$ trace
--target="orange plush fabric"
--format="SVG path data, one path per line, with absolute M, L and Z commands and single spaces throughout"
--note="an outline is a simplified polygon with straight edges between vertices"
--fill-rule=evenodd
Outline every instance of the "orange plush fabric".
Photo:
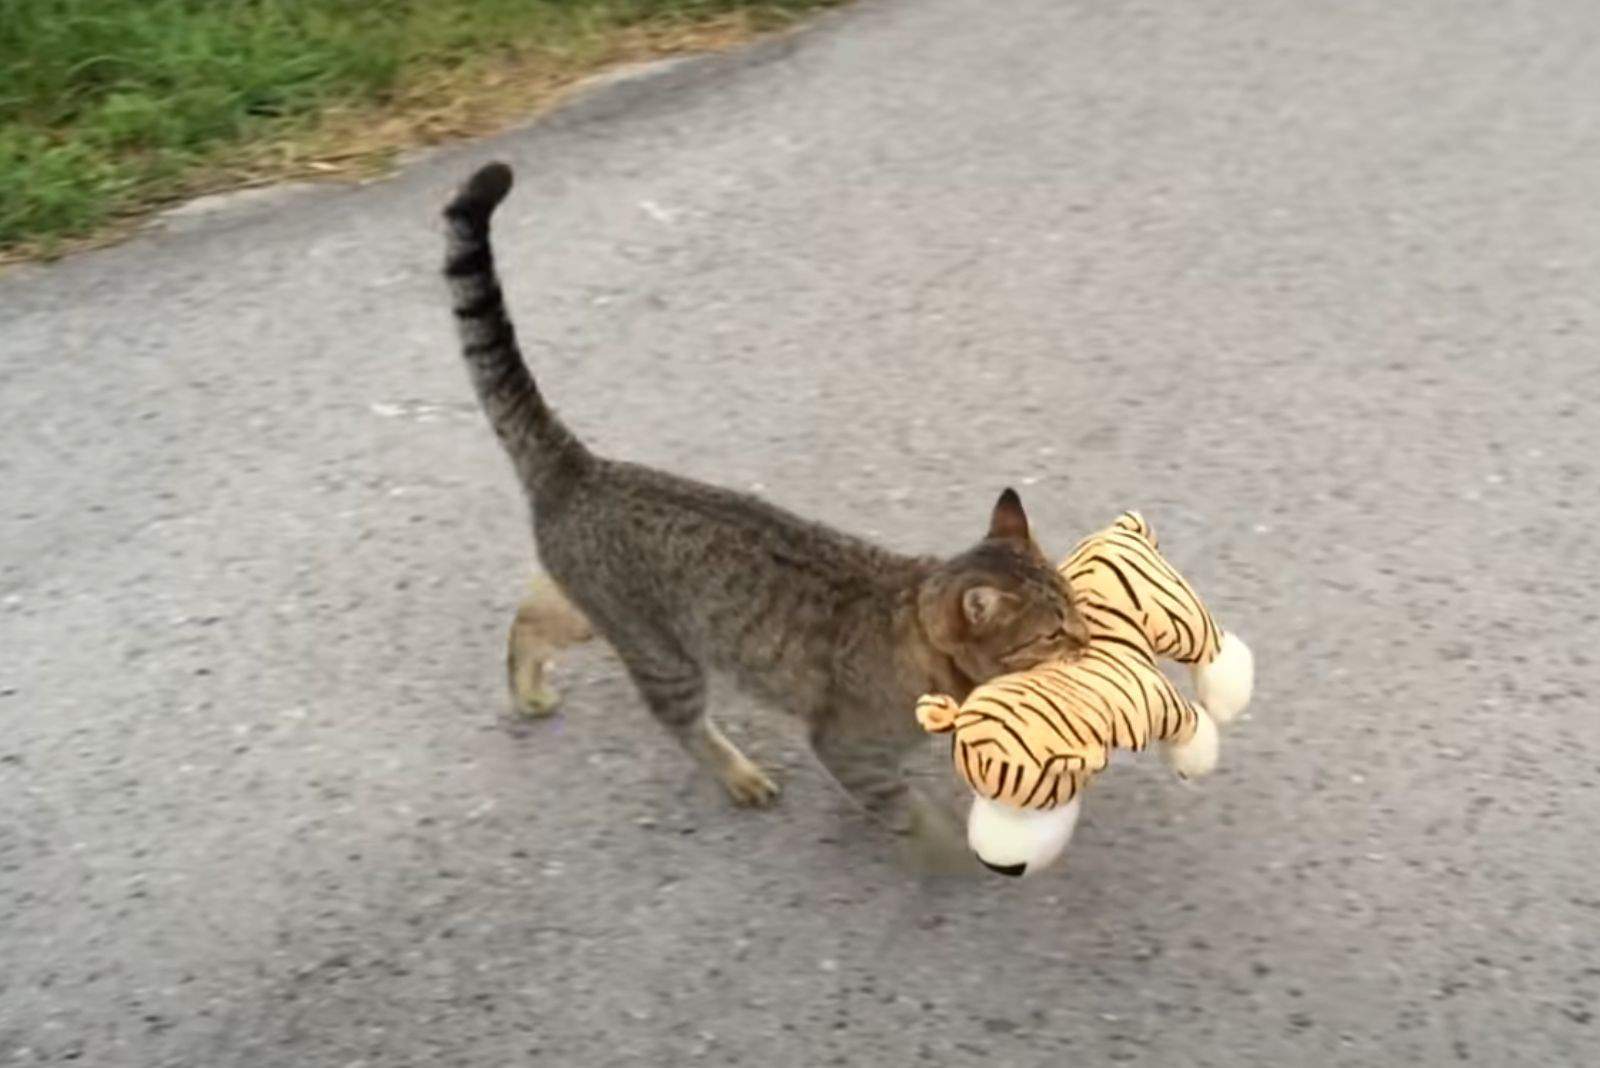
M 943 694 L 924 695 L 916 709 L 920 723 L 930 732 L 951 733 L 954 768 L 978 795 L 1019 808 L 1050 809 L 1070 802 L 1096 773 L 1107 767 L 1112 748 L 1141 750 L 1154 739 L 1182 748 L 1193 739 L 1208 709 L 1185 698 L 1157 667 L 1161 658 L 1193 666 L 1204 697 L 1209 682 L 1217 720 L 1229 719 L 1248 701 L 1253 665 L 1241 642 L 1223 633 L 1191 586 L 1159 553 L 1155 536 L 1138 512 L 1129 511 L 1108 528 L 1084 540 L 1059 568 L 1090 630 L 1090 646 L 1080 658 L 998 678 L 976 688 L 962 704 Z M 1227 642 L 1239 649 L 1244 677 L 1212 680 L 1206 675 Z M 1235 657 L 1229 657 L 1230 675 L 1239 675 Z

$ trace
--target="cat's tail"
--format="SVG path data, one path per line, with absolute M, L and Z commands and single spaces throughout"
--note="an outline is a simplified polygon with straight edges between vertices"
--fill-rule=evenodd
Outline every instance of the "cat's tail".
M 503 298 L 489 237 L 491 215 L 512 187 L 512 171 L 505 163 L 493 162 L 482 166 L 465 182 L 444 210 L 447 232 L 444 274 L 448 283 L 463 354 L 482 407 L 531 495 L 553 492 L 591 466 L 591 455 L 546 404 L 523 358 Z

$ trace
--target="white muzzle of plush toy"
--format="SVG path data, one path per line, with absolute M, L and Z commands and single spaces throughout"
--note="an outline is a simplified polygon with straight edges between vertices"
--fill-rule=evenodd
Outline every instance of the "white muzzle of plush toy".
M 1070 840 L 1078 818 L 1080 798 L 1075 798 L 1066 805 L 1047 810 L 1018 808 L 976 795 L 968 818 L 968 844 L 984 865 L 997 873 L 1014 877 L 1032 876 L 1055 862 Z

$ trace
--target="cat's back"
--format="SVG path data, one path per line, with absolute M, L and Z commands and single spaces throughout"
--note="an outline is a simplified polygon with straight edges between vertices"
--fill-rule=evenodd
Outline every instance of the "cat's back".
M 783 703 L 813 704 L 825 692 L 841 626 L 864 613 L 886 617 L 898 589 L 909 587 L 918 563 L 758 498 L 628 462 L 604 461 L 578 495 L 538 524 L 540 557 L 586 610 L 622 625 L 667 635 L 706 664 L 729 670 L 753 691 Z
M 666 565 L 674 560 L 714 562 L 719 571 L 736 562 L 746 565 L 772 565 L 837 579 L 897 572 L 911 563 L 907 558 L 825 524 L 801 516 L 754 495 L 675 475 L 633 462 L 605 461 L 593 482 L 589 500 L 575 503 L 576 511 L 613 528 L 613 534 L 641 556 Z

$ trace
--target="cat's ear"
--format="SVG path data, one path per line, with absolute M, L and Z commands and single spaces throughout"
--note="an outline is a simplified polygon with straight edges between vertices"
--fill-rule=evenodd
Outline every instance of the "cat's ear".
M 967 589 L 962 595 L 961 602 L 963 615 L 970 625 L 980 626 L 991 621 L 998 615 L 1008 598 L 1007 594 L 993 586 L 974 586 Z
M 1014 489 L 1008 487 L 1003 492 L 994 507 L 987 537 L 991 539 L 1006 539 L 1026 542 L 1030 540 L 1030 532 L 1027 517 L 1024 511 L 1020 498 Z

